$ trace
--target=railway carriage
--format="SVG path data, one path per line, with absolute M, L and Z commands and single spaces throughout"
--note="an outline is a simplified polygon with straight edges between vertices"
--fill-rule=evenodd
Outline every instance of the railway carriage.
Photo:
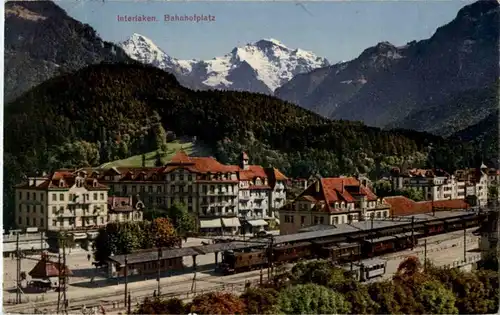
M 312 243 L 308 242 L 300 242 L 302 243 L 292 244 L 274 248 L 273 253 L 273 261 L 278 264 L 288 263 L 297 261 L 297 260 L 309 258 L 311 257 L 313 252 Z

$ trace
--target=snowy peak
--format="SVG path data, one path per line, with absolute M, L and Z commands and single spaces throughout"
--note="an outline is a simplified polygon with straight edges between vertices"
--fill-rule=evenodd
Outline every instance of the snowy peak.
M 236 90 L 242 90 L 270 94 L 276 89 L 290 80 L 296 75 L 330 65 L 326 59 L 317 56 L 313 53 L 300 49 L 292 49 L 275 39 L 264 39 L 232 49 L 228 54 L 208 60 L 181 60 L 171 57 L 161 49 L 150 39 L 140 34 L 134 34 L 120 45 L 130 57 L 145 64 L 150 64 L 159 68 L 189 77 L 189 82 L 196 82 L 210 88 Z

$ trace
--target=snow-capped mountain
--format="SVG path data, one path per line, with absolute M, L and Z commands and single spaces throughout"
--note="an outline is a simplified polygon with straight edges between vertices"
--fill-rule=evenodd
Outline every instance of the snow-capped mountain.
M 182 60 L 171 57 L 162 50 L 151 40 L 141 34 L 133 34 L 130 38 L 119 44 L 131 58 L 146 64 L 150 64 L 159 68 L 172 72 L 178 76 L 182 76 L 182 81 L 196 83 L 197 87 L 201 85 L 215 89 L 240 90 L 270 94 L 276 89 L 289 81 L 297 74 L 311 71 L 317 68 L 329 66 L 328 61 L 324 58 L 319 57 L 312 53 L 301 49 L 291 49 L 274 39 L 264 39 L 254 43 L 250 43 L 242 47 L 236 47 L 228 54 L 208 60 Z

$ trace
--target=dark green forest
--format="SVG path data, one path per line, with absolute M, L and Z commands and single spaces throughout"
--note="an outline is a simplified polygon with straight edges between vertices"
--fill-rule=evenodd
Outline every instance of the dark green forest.
M 364 173 L 376 177 L 394 167 L 416 167 L 435 166 L 451 171 L 459 167 L 476 165 L 483 156 L 478 156 L 477 145 L 456 140 L 449 140 L 429 134 L 405 130 L 388 131 L 366 126 L 358 122 L 332 121 L 297 106 L 266 95 L 243 92 L 215 91 L 193 91 L 180 86 L 174 76 L 153 67 L 133 64 L 107 64 L 103 63 L 51 79 L 30 90 L 5 107 L 4 168 L 4 219 L 6 223 L 12 222 L 13 191 L 11 186 L 20 181 L 23 175 L 33 172 L 49 171 L 61 167 L 77 167 L 100 164 L 105 162 L 159 149 L 165 146 L 167 132 L 171 131 L 177 135 L 194 136 L 215 151 L 216 157 L 224 163 L 236 163 L 237 155 L 243 150 L 247 151 L 252 163 L 277 167 L 290 177 L 306 177 L 313 173 L 330 176 Z

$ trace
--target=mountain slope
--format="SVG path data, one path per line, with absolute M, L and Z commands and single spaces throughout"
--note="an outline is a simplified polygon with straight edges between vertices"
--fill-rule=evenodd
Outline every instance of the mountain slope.
M 252 163 L 277 167 L 291 177 L 301 177 L 317 172 L 326 177 L 359 172 L 377 174 L 403 164 L 418 167 L 425 166 L 428 153 L 428 144 L 432 142 L 440 150 L 438 164 L 444 168 L 453 168 L 467 163 L 459 153 L 468 148 L 463 144 L 427 134 L 402 131 L 386 131 L 347 121 L 331 121 L 297 106 L 270 96 L 245 92 L 193 91 L 181 86 L 174 76 L 154 67 L 135 64 L 100 64 L 90 66 L 75 72 L 50 79 L 25 93 L 5 108 L 4 123 L 4 223 L 12 222 L 14 194 L 12 188 L 26 173 L 64 167 L 71 168 L 99 164 L 161 149 L 165 145 L 167 131 L 183 136 L 195 136 L 200 143 L 214 152 L 217 158 L 225 163 L 236 163 L 239 155 L 244 149 L 249 155 Z M 274 108 L 270 112 L 261 108 Z
M 499 101 L 498 97 L 499 93 L 498 84 L 494 84 L 493 86 L 461 92 L 451 98 L 446 102 L 442 104 L 431 104 L 429 107 L 424 105 L 424 109 L 418 111 L 410 114 L 402 120 L 388 126 L 397 128 L 402 127 L 419 131 L 425 131 L 444 136 L 449 136 L 464 128 L 464 126 L 474 125 L 487 117 L 498 108 Z
M 357 58 L 351 61 L 297 76 L 275 92 L 276 96 L 295 103 L 324 115 L 337 119 L 360 120 L 370 125 L 382 127 L 396 124 L 410 114 L 448 103 L 459 94 L 469 90 L 480 89 L 494 84 L 498 77 L 499 53 L 498 43 L 499 5 L 497 1 L 479 1 L 461 9 L 453 21 L 438 29 L 430 39 L 409 43 L 401 48 L 385 42 L 367 49 Z
M 229 54 L 209 60 L 180 60 L 170 56 L 162 50 L 151 40 L 141 34 L 133 34 L 130 38 L 119 44 L 127 53 L 130 57 L 145 64 L 149 64 L 164 70 L 173 70 L 192 82 L 196 82 L 200 85 L 209 88 L 256 92 L 270 94 L 277 88 L 287 82 L 295 75 L 328 65 L 328 61 L 302 49 L 290 49 L 275 39 L 261 40 L 252 44 L 248 44 L 243 47 L 234 48 Z
M 133 62 L 122 49 L 111 43 L 103 41 L 89 25 L 83 24 L 69 17 L 65 11 L 52 2 L 48 1 L 18 1 L 5 3 L 5 51 L 4 60 L 5 68 L 4 72 L 5 84 L 4 97 L 6 101 L 12 100 L 30 88 L 58 74 L 79 69 L 90 64 L 105 62 Z

